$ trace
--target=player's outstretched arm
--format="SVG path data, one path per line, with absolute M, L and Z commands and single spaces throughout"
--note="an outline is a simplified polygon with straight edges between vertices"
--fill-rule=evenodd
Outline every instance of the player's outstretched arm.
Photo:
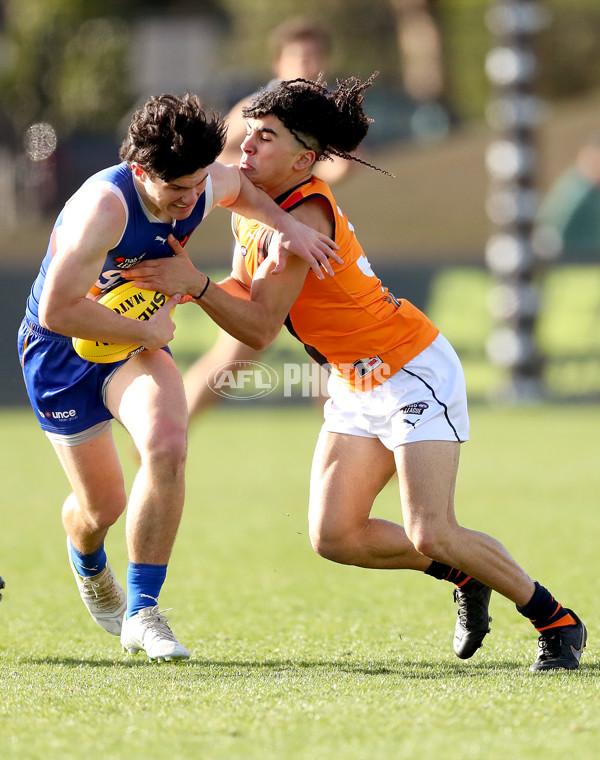
M 332 276 L 334 274 L 330 259 L 342 264 L 342 260 L 336 252 L 338 248 L 337 244 L 325 234 L 303 224 L 284 211 L 265 193 L 254 185 L 234 166 L 223 166 L 216 162 L 210 168 L 215 197 L 215 205 L 220 205 L 248 218 L 255 219 L 269 227 L 278 231 L 279 235 L 272 254 L 276 263 L 272 274 L 277 274 L 285 269 L 287 256 L 294 253 L 308 263 L 320 280 L 324 278 L 323 269 Z
M 134 281 L 137 286 L 160 291 L 167 294 L 177 292 L 195 300 L 216 323 L 234 337 L 252 348 L 263 350 L 273 341 L 279 332 L 289 310 L 301 291 L 309 269 L 308 263 L 297 257 L 291 259 L 285 271 L 276 277 L 272 276 L 274 264 L 270 256 L 259 268 L 251 282 L 250 299 L 243 278 L 242 267 L 238 267 L 239 283 L 237 289 L 226 283 L 223 287 L 211 282 L 207 276 L 195 268 L 184 249 L 171 234 L 168 239 L 174 253 L 174 257 L 144 261 L 123 272 L 125 278 Z M 234 261 L 234 277 L 236 272 Z

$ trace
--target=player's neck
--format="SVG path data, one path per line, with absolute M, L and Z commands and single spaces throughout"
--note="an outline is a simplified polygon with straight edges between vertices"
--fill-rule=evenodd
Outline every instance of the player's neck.
M 271 187 L 261 187 L 272 199 L 276 199 L 280 197 L 288 194 L 293 190 L 309 181 L 312 176 L 312 171 L 302 172 L 302 175 L 296 175 L 289 178 L 285 181 Z
M 146 192 L 143 183 L 139 182 L 135 176 L 134 179 L 134 186 L 140 201 L 150 221 L 172 223 L 173 219 L 166 211 L 162 210 L 154 203 Z

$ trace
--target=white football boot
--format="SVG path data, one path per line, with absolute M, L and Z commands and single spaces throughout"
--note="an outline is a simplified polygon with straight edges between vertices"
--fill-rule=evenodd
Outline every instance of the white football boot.
M 82 599 L 90 614 L 97 624 L 109 633 L 116 636 L 120 636 L 124 616 L 126 609 L 126 596 L 124 591 L 118 583 L 109 562 L 99 574 L 89 577 L 80 576 L 71 559 L 69 547 L 69 541 L 67 538 L 67 548 L 69 555 L 69 564 L 73 573 Z
M 160 613 L 158 606 L 144 608 L 130 618 L 124 620 L 121 633 L 121 644 L 124 651 L 135 654 L 143 650 L 151 661 L 171 661 L 186 660 L 190 658 L 190 652 L 178 641 L 167 622 L 167 617 Z

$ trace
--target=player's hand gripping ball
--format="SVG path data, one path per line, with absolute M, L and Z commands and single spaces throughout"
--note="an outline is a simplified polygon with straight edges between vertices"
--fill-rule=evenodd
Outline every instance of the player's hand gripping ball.
M 132 319 L 147 320 L 162 306 L 169 301 L 171 297 L 159 292 L 143 289 L 135 286 L 133 282 L 125 282 L 99 297 L 98 302 L 122 315 Z M 120 361 L 127 358 L 140 351 L 145 350 L 142 346 L 135 344 L 126 345 L 114 344 L 79 338 L 73 338 L 72 342 L 75 350 L 80 357 L 89 361 L 99 363 L 107 363 Z

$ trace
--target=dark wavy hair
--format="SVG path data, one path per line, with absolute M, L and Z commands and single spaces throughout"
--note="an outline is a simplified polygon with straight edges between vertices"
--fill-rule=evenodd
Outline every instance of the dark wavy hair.
M 387 172 L 364 161 L 352 153 L 360 144 L 368 132 L 369 124 L 373 122 L 364 114 L 364 91 L 369 88 L 379 72 L 375 73 L 363 83 L 355 77 L 337 81 L 337 87 L 330 92 L 321 77 L 315 82 L 301 78 L 279 82 L 258 92 L 247 107 L 242 110 L 244 118 L 261 118 L 270 114 L 276 116 L 304 147 L 315 152 L 318 160 L 331 159 L 332 155 L 360 163 L 390 176 Z
M 216 112 L 206 113 L 198 96 L 189 92 L 182 96 L 166 94 L 151 97 L 144 106 L 134 113 L 127 135 L 120 149 L 120 158 L 130 166 L 133 161 L 138 162 L 149 174 L 167 182 L 182 176 L 191 174 L 212 164 L 223 150 L 227 127 Z

